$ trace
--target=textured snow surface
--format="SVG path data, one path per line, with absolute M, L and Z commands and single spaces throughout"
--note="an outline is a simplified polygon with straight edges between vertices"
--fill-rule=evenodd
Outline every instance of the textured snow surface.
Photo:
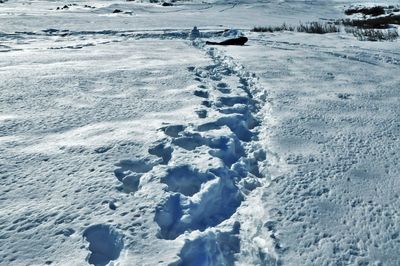
M 117 1 L 66 2 L 47 1 L 9 1 L 0 5 L 0 265 L 400 265 L 400 181 L 399 177 L 400 125 L 400 64 L 399 41 L 370 43 L 357 41 L 351 34 L 341 33 L 318 35 L 290 32 L 261 34 L 249 32 L 252 27 L 342 18 L 344 8 L 352 3 L 341 1 L 305 1 L 177 2 L 167 8 L 157 4 Z M 205 40 L 219 40 L 245 34 L 249 39 L 247 45 L 239 47 L 205 46 Z M 193 26 L 198 26 L 201 38 L 192 40 L 189 33 Z

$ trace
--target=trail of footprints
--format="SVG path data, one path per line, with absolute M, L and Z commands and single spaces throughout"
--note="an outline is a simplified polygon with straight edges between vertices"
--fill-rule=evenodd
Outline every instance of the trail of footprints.
M 230 59 L 212 48 L 206 51 L 213 60 L 213 64 L 204 68 L 189 67 L 188 70 L 193 74 L 198 86 L 193 92 L 195 96 L 202 98 L 201 105 L 195 110 L 201 124 L 171 125 L 160 128 L 164 137 L 155 141 L 148 151 L 151 156 L 141 159 L 120 161 L 114 174 L 121 183 L 120 190 L 131 193 L 140 190 L 142 182 L 158 182 L 163 184 L 167 197 L 156 205 L 154 220 L 160 228 L 156 237 L 167 240 L 173 240 L 183 235 L 186 241 L 179 255 L 181 259 L 178 265 L 187 265 L 205 258 L 209 259 L 210 265 L 233 263 L 235 253 L 239 253 L 240 245 L 238 236 L 240 229 L 240 222 L 228 220 L 236 211 L 249 192 L 260 184 L 259 179 L 264 177 L 263 173 L 266 153 L 258 143 L 258 130 L 261 120 L 257 115 L 260 111 L 263 104 L 263 89 L 257 86 L 256 78 Z M 158 167 L 157 180 L 140 180 L 144 174 L 153 171 Z M 201 232 L 194 238 L 187 238 L 189 233 L 196 230 Z M 216 228 L 223 222 L 229 223 L 222 229 Z M 155 156 L 158 160 L 150 159 Z M 162 165 L 164 170 L 159 170 Z

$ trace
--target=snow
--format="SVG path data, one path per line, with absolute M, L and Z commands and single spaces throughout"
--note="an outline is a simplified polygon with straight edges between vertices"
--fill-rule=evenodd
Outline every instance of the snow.
M 253 26 L 276 25 L 342 18 L 344 9 L 357 3 L 345 1 L 242 1 L 176 2 L 167 7 L 144 2 L 108 1 L 10 1 L 0 4 L 0 192 L 0 265 L 369 265 L 398 265 L 400 221 L 399 146 L 400 129 L 399 70 L 400 63 L 399 42 L 362 42 L 344 32 L 322 35 L 293 32 L 259 33 L 249 32 Z M 244 46 L 207 46 L 205 40 L 220 40 L 245 35 L 250 41 Z
M 274 120 L 267 132 L 268 137 L 265 145 L 276 158 L 278 165 L 272 165 L 274 181 L 261 202 L 269 212 L 270 233 L 277 235 L 276 243 L 284 264 L 320 265 L 330 261 L 339 261 L 346 264 L 373 263 L 395 266 L 398 262 L 398 244 L 397 237 L 399 218 L 397 209 L 399 192 L 398 165 L 399 112 L 398 85 L 400 81 L 394 73 L 398 67 L 398 55 L 394 52 L 395 43 L 378 44 L 362 43 L 354 44 L 337 36 L 309 36 L 302 38 L 304 34 L 297 33 L 282 40 L 284 36 L 254 36 L 256 44 L 252 47 L 236 48 L 225 48 L 227 54 L 236 58 L 255 72 L 267 89 L 270 104 L 269 115 Z M 266 59 L 273 68 L 262 66 Z M 318 42 L 319 46 L 311 45 Z

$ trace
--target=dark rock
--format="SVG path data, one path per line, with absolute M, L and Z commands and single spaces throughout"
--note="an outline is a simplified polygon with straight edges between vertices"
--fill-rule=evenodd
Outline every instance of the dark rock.
M 378 16 L 381 15 L 385 14 L 385 10 L 383 6 L 374 6 L 372 7 L 362 7 L 350 8 L 345 11 L 345 14 L 348 15 L 352 15 L 357 13 L 361 13 L 364 15 Z
M 109 208 L 112 210 L 116 210 L 117 208 L 116 204 L 113 202 L 109 202 Z
M 240 38 L 229 39 L 222 42 L 213 42 L 207 41 L 206 44 L 213 45 L 244 45 L 248 40 L 248 38 L 246 37 L 238 37 Z

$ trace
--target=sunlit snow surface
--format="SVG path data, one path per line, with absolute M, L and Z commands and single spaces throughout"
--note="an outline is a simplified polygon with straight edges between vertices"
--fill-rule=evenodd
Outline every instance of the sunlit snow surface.
M 400 265 L 400 183 L 399 179 L 400 123 L 400 63 L 399 42 L 360 42 L 347 33 L 319 35 L 289 32 L 259 34 L 250 32 L 251 27 L 340 18 L 348 2 L 336 1 L 200 2 L 178 2 L 169 8 L 157 4 L 111 1 L 69 2 L 11 0 L 0 5 L 0 265 L 350 265 Z M 247 36 L 250 40 L 244 47 L 211 47 L 203 45 L 205 40 L 222 40 L 239 32 Z M 203 38 L 191 40 L 189 34 L 192 27 L 198 25 Z M 223 29 L 239 29 L 222 34 Z

